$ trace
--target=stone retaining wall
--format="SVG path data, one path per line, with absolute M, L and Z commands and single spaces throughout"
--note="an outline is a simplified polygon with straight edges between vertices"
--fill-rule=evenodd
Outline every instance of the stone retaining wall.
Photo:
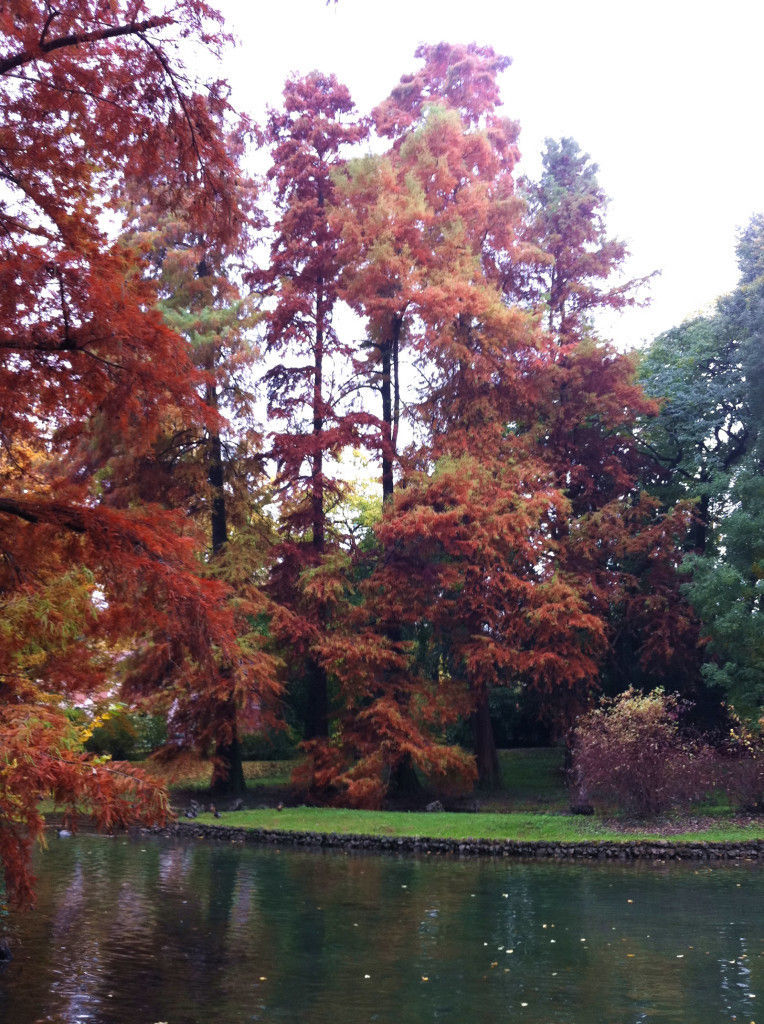
M 456 855 L 462 857 L 488 856 L 498 858 L 539 858 L 591 860 L 723 860 L 764 859 L 764 839 L 751 840 L 740 843 L 648 841 L 622 841 L 558 842 L 479 839 L 450 839 L 415 837 L 384 837 L 353 834 L 305 832 L 263 829 L 252 829 L 179 822 L 166 827 L 141 830 L 146 834 L 174 837 L 210 839 L 218 841 L 311 848 L 320 848 L 399 853 Z

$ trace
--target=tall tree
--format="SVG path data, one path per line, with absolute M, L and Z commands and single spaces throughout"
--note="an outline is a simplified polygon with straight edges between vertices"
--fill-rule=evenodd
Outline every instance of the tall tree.
M 693 521 L 684 541 L 687 554 L 682 567 L 689 577 L 685 590 L 711 640 L 702 672 L 709 683 L 720 685 L 741 711 L 754 718 L 760 712 L 764 691 L 764 653 L 761 642 L 762 516 L 764 489 L 762 482 L 762 336 L 764 332 L 764 218 L 756 215 L 741 234 L 738 247 L 740 283 L 731 294 L 720 299 L 714 315 L 694 319 L 656 338 L 640 363 L 640 376 L 647 391 L 662 401 L 660 416 L 643 428 L 642 439 L 661 467 L 656 489 L 667 506 L 686 499 L 693 503 Z
M 238 653 L 234 661 L 219 659 L 215 676 L 208 679 L 208 691 L 220 693 L 219 699 L 201 700 L 198 690 L 182 696 L 173 691 L 170 756 L 185 741 L 205 755 L 212 742 L 215 748 L 212 790 L 215 796 L 240 794 L 245 790 L 239 734 L 242 725 L 261 726 L 271 715 L 277 688 L 274 663 L 262 650 L 262 638 L 253 624 L 268 614 L 263 589 L 264 564 L 269 554 L 268 527 L 258 505 L 262 491 L 263 457 L 254 417 L 255 396 L 252 385 L 256 352 L 250 338 L 257 317 L 251 298 L 243 299 L 233 277 L 248 253 L 253 234 L 261 225 L 254 184 L 240 174 L 236 183 L 240 235 L 220 243 L 195 227 L 187 209 L 161 212 L 147 193 L 156 192 L 156 182 L 132 181 L 124 198 L 128 230 L 124 238 L 144 253 L 144 266 L 157 284 L 160 308 L 167 323 L 186 339 L 195 365 L 203 375 L 198 391 L 206 406 L 222 419 L 213 425 L 180 425 L 171 412 L 151 450 L 135 456 L 129 451 L 112 458 L 110 479 L 104 486 L 104 500 L 123 505 L 129 501 L 162 501 L 169 507 L 182 508 L 202 526 L 208 540 L 202 571 L 231 587 L 231 609 L 236 621 Z M 130 659 L 130 678 L 136 691 L 141 692 L 140 656 Z M 242 139 L 228 132 L 228 152 L 233 155 L 241 151 Z
M 608 237 L 605 216 L 608 200 L 598 180 L 598 168 L 571 137 L 559 140 L 547 139 L 542 157 L 542 174 L 537 182 L 523 181 L 523 194 L 528 204 L 525 233 L 539 248 L 539 258 L 535 264 L 521 268 L 507 267 L 507 286 L 544 308 L 548 330 L 555 334 L 561 345 L 581 339 L 592 326 L 592 313 L 598 309 L 620 309 L 637 301 L 637 290 L 653 276 L 612 284 L 612 278 L 621 272 L 629 252 L 622 241 Z
M 388 507 L 378 531 L 385 557 L 365 585 L 366 602 L 376 615 L 380 671 L 372 687 L 367 679 L 346 738 L 366 753 L 359 764 L 394 775 L 390 736 L 417 719 L 417 708 L 431 706 L 431 753 L 423 757 L 409 735 L 413 761 L 456 765 L 445 746 L 432 746 L 438 730 L 457 707 L 473 714 L 479 774 L 484 782 L 496 781 L 497 768 L 487 716 L 488 688 L 524 676 L 530 686 L 545 681 L 556 690 L 596 674 L 594 655 L 601 643 L 601 624 L 587 612 L 570 581 L 556 580 L 554 524 L 568 507 L 549 472 L 517 427 L 533 418 L 550 386 L 546 342 L 530 315 L 506 303 L 497 285 L 500 262 L 524 258 L 520 235 L 522 206 L 514 191 L 517 125 L 496 115 L 495 73 L 507 64 L 488 49 L 441 46 L 418 50 L 425 65 L 421 73 L 407 78 L 375 113 L 381 132 L 396 136 L 387 156 L 351 165 L 341 190 L 345 202 L 338 214 L 349 246 L 357 245 L 357 262 L 349 261 L 347 295 L 368 318 L 383 389 L 383 493 Z M 405 455 L 398 498 L 391 502 L 395 420 L 385 396 L 387 370 L 405 339 L 425 379 L 416 408 L 422 442 Z M 424 623 L 443 660 L 436 679 L 425 680 L 409 661 L 408 676 L 400 660 Z M 581 658 L 556 660 L 545 630 L 555 605 L 567 608 L 571 646 Z M 537 672 L 526 654 L 537 645 Z M 523 535 L 528 539 L 520 550 L 514 542 Z M 364 647 L 371 647 L 368 619 Z M 523 459 L 525 474 L 514 469 Z
M 677 543 L 683 528 L 683 514 L 665 520 L 656 504 L 639 491 L 654 468 L 636 436 L 637 424 L 657 412 L 657 405 L 645 396 L 635 378 L 635 359 L 599 338 L 595 317 L 598 311 L 617 310 L 635 303 L 650 278 L 622 280 L 627 253 L 624 243 L 607 235 L 607 198 L 598 180 L 597 167 L 572 138 L 559 140 L 547 140 L 540 180 L 522 183 L 528 207 L 522 236 L 536 245 L 525 264 L 502 262 L 504 292 L 538 310 L 548 331 L 549 388 L 527 428 L 534 435 L 539 455 L 556 475 L 557 484 L 569 500 L 571 515 L 557 527 L 561 565 L 578 579 L 592 611 L 609 622 L 610 643 L 603 671 L 605 685 L 618 689 L 647 677 L 655 685 L 670 679 L 691 689 L 698 682 L 698 626 L 679 592 Z
M 126 171 L 166 167 L 166 207 L 186 196 L 197 220 L 221 237 L 228 229 L 233 198 L 229 185 L 234 170 L 219 127 L 227 106 L 221 85 L 195 86 L 175 57 L 174 42 L 195 37 L 214 46 L 219 39 L 220 20 L 206 3 L 179 0 L 157 15 L 144 2 L 31 1 L 3 7 L 0 49 L 0 176 L 3 192 L 0 208 L 0 596 L 3 607 L 3 642 L 0 646 L 0 740 L 9 769 L 0 781 L 0 850 L 10 891 L 28 895 L 28 843 L 41 832 L 38 799 L 50 793 L 69 804 L 88 798 L 104 823 L 161 814 L 161 802 L 145 800 L 148 785 L 126 770 L 96 764 L 80 753 L 57 695 L 99 691 L 110 678 L 115 655 L 141 642 L 147 631 L 162 639 L 149 677 L 165 686 L 180 677 L 203 682 L 214 648 L 233 658 L 235 633 L 221 585 L 198 576 L 193 532 L 182 516 L 154 507 L 109 508 L 99 502 L 101 483 L 115 441 L 138 452 L 151 444 L 170 404 L 183 422 L 217 422 L 193 389 L 199 379 L 183 342 L 154 309 L 156 290 L 141 275 L 134 255 L 104 234 L 105 195 Z
M 265 376 L 272 424 L 272 454 L 277 466 L 276 487 L 281 499 L 281 543 L 273 573 L 273 596 L 291 612 L 287 628 L 291 662 L 298 660 L 307 691 L 303 732 L 306 739 L 329 735 L 329 679 L 315 645 L 327 625 L 328 604 L 310 597 L 303 584 L 305 571 L 319 566 L 332 546 L 327 520 L 328 509 L 344 489 L 331 465 L 347 446 L 358 443 L 359 416 L 353 416 L 343 395 L 352 372 L 350 347 L 338 337 L 333 325 L 341 269 L 340 237 L 327 216 L 337 197 L 333 176 L 346 150 L 367 136 L 367 127 L 357 115 L 349 91 L 334 78 L 317 72 L 286 82 L 283 109 L 269 113 L 266 135 L 274 159 L 269 176 L 278 215 L 267 271 L 251 275 L 273 300 L 265 318 L 266 351 L 278 359 Z
M 461 296 L 455 282 L 468 283 L 493 251 L 511 247 L 521 204 L 515 196 L 511 172 L 518 155 L 516 144 L 519 125 L 494 113 L 499 100 L 496 77 L 510 62 L 487 47 L 441 45 L 420 47 L 415 53 L 423 65 L 414 73 L 406 76 L 372 115 L 378 134 L 392 142 L 386 155 L 350 162 L 339 186 L 342 203 L 332 217 L 342 234 L 348 268 L 340 295 L 369 323 L 367 371 L 370 383 L 379 390 L 381 405 L 378 446 L 382 464 L 382 488 L 385 501 L 393 495 L 401 410 L 400 357 L 405 344 L 414 352 L 428 351 L 438 335 L 428 325 L 444 318 L 439 307 L 448 296 L 451 312 Z M 482 250 L 462 241 L 471 231 L 476 235 L 476 215 L 483 231 Z

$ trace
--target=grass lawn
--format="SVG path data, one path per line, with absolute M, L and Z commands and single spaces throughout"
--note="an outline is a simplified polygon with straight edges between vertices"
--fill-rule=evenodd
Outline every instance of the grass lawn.
M 764 837 L 764 827 L 760 821 L 742 824 L 732 820 L 703 820 L 701 829 L 667 833 L 663 825 L 657 828 L 647 825 L 642 829 L 620 830 L 592 818 L 537 812 L 477 813 L 366 811 L 331 808 L 296 807 L 296 808 L 250 810 L 226 813 L 218 820 L 210 814 L 200 814 L 196 822 L 219 826 L 399 837 L 406 836 L 461 839 L 510 839 L 520 841 L 583 842 L 595 840 L 626 841 L 646 839 L 680 841 L 714 841 L 737 842 Z
M 499 799 L 502 805 L 510 804 L 515 809 L 565 809 L 569 804 L 564 772 L 564 752 L 562 748 L 517 748 L 498 751 L 501 782 L 501 788 L 498 793 L 485 795 L 480 804 L 488 810 L 494 800 Z
M 565 842 L 654 840 L 735 842 L 764 838 L 764 819 L 737 814 L 726 804 L 698 806 L 691 813 L 642 824 L 599 815 L 589 817 L 566 814 L 569 803 L 561 748 L 499 750 L 501 788 L 490 792 L 478 792 L 464 804 L 478 812 L 359 811 L 346 809 L 286 806 L 279 812 L 275 806 L 281 800 L 292 805 L 301 799 L 289 786 L 296 760 L 244 762 L 244 771 L 250 797 L 272 806 L 225 813 L 219 819 L 206 812 L 195 820 L 204 824 L 247 828 L 353 834 L 375 836 Z M 167 784 L 178 808 L 185 808 L 188 799 L 197 799 L 205 806 L 212 773 L 211 763 L 199 761 L 167 766 L 145 761 L 142 766 Z M 219 803 L 221 811 L 231 801 Z M 45 812 L 54 810 L 46 801 Z

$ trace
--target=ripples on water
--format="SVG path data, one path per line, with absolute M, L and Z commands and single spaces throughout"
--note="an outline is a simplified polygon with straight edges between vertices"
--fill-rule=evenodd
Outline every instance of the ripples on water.
M 500 1024 L 519 1021 L 528 1024 L 710 1024 L 758 1021 L 756 996 L 764 1001 L 761 911 L 764 880 L 756 866 L 733 867 L 494 862 L 279 851 L 229 845 L 86 837 L 54 841 L 38 859 L 38 904 L 35 912 L 11 918 L 16 957 L 0 978 L 0 1024 L 238 1024 L 242 1022 L 303 1022 L 307 1024 Z

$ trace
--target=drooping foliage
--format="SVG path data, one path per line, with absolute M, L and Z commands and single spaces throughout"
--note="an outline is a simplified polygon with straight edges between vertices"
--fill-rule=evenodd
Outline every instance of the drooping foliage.
M 28 893 L 28 840 L 41 832 L 37 801 L 52 792 L 63 803 L 89 798 L 103 823 L 164 815 L 162 797 L 138 773 L 99 765 L 81 754 L 57 694 L 84 700 L 109 686 L 116 661 L 151 637 L 151 655 L 144 663 L 144 680 L 165 686 L 182 677 L 185 687 L 202 689 L 215 657 L 234 657 L 235 631 L 221 584 L 198 575 L 195 529 L 181 513 L 152 504 L 111 507 L 101 499 L 114 449 L 148 450 L 171 406 L 179 423 L 215 425 L 217 414 L 205 408 L 193 384 L 201 381 L 185 344 L 155 310 L 156 288 L 142 275 L 135 254 L 108 236 L 107 202 L 129 166 L 132 175 L 163 173 L 165 186 L 158 199 L 169 209 L 184 201 L 195 220 L 222 240 L 237 221 L 230 183 L 235 169 L 220 128 L 226 116 L 225 91 L 217 84 L 195 86 L 172 49 L 179 38 L 216 45 L 221 25 L 211 6 L 192 0 L 179 0 L 156 15 L 144 2 L 94 4 L 71 0 L 54 5 L 31 1 L 3 6 L 0 51 L 0 175 L 3 191 L 0 219 L 0 564 L 3 642 L 0 646 L 0 744 L 3 764 L 0 797 L 0 846 L 9 890 L 19 896 Z

